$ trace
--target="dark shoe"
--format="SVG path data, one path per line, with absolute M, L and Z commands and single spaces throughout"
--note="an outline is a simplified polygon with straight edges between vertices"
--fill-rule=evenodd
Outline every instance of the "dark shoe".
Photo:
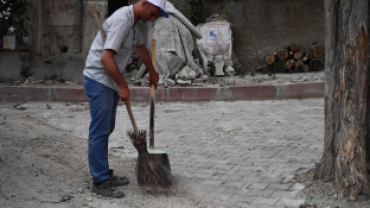
M 129 184 L 129 179 L 127 177 L 123 177 L 115 176 L 112 172 L 110 175 L 109 173 L 109 178 L 110 176 L 109 180 L 112 184 L 114 186 L 124 186 L 128 184 Z
M 121 198 L 125 196 L 125 194 L 120 190 L 115 190 L 109 180 L 106 180 L 102 182 L 93 182 L 92 185 L 91 191 L 96 194 L 99 195 L 106 196 L 104 197 Z

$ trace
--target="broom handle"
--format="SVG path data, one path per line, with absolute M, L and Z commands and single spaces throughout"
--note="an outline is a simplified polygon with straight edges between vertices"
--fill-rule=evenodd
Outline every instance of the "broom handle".
M 154 105 L 155 99 L 155 86 L 153 85 L 152 84 L 151 88 L 150 111 L 150 124 L 149 141 L 149 146 L 150 148 L 154 148 L 154 115 L 155 109 Z M 156 41 L 154 38 L 152 41 L 152 64 L 155 69 L 156 57 Z
M 96 9 L 95 4 L 92 4 L 91 6 L 94 13 L 95 18 L 98 26 L 104 43 L 105 43 L 106 39 L 105 33 L 102 27 L 102 25 Z M 139 138 L 139 134 L 137 126 L 132 112 L 131 108 L 128 107 L 127 102 L 126 100 L 125 103 L 132 125 L 134 129 L 135 136 L 138 138 Z
M 103 29 L 102 26 L 101 22 L 96 9 L 95 4 L 93 4 L 91 5 L 96 21 L 98 26 L 101 33 L 102 38 L 104 43 L 105 43 L 106 39 L 106 37 Z
M 132 112 L 131 108 L 129 108 L 126 101 L 125 100 L 125 104 L 130 118 L 132 125 L 134 129 L 134 131 L 136 138 L 139 138 L 139 134 L 137 126 Z

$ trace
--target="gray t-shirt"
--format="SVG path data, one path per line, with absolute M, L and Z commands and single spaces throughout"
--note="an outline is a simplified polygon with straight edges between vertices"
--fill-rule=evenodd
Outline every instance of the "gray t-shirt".
M 112 49 L 117 53 L 113 56 L 122 75 L 124 71 L 129 58 L 132 54 L 134 46 L 139 46 L 145 43 L 137 24 L 134 24 L 134 14 L 133 5 L 130 6 L 122 7 L 112 14 L 103 24 L 103 29 L 106 35 L 106 41 L 104 45 L 102 37 L 99 31 L 91 47 L 85 64 L 85 68 L 83 72 L 84 75 L 113 89 L 113 90 L 117 90 L 118 86 L 112 77 L 108 74 L 101 61 L 102 53 L 104 49 Z

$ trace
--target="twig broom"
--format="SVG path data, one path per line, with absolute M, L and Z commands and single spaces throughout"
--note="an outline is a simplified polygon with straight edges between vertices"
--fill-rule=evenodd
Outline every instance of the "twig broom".
M 147 141 L 146 143 L 147 131 L 145 130 L 138 130 L 136 124 L 133 114 L 131 110 L 126 103 L 127 110 L 132 124 L 134 129 L 127 132 L 128 137 L 130 138 L 134 146 L 137 150 L 139 154 L 137 161 L 136 170 L 137 181 L 139 186 L 142 186 L 154 188 L 162 188 L 167 189 L 171 187 L 175 184 L 175 181 L 169 170 L 154 157 L 149 154 L 147 148 Z M 106 39 L 105 34 L 103 29 L 99 18 L 94 4 L 91 4 L 100 31 L 104 42 Z

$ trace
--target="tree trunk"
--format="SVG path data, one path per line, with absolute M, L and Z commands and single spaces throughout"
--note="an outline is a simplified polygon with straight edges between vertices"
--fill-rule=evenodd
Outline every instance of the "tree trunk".
M 370 66 L 369 55 L 370 50 L 369 43 L 369 16 L 370 6 L 368 0 L 325 0 L 326 16 L 326 61 L 325 65 L 326 75 L 325 116 L 325 127 L 324 152 L 320 162 L 317 167 L 315 174 L 316 178 L 328 182 L 332 182 L 338 187 L 345 189 L 345 193 L 350 194 L 350 200 L 356 200 L 359 194 L 369 194 L 369 165 L 370 158 L 369 149 L 369 114 L 370 110 L 369 93 Z

